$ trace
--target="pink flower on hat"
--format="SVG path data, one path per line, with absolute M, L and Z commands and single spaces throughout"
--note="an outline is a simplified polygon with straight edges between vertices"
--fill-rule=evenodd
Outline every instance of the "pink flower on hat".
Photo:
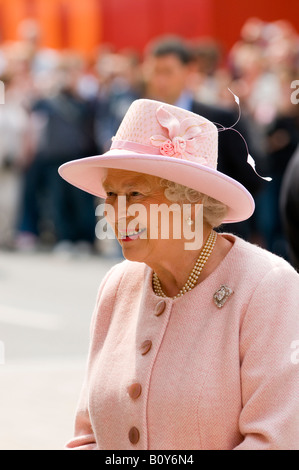
M 152 144 L 160 147 L 160 151 L 162 155 L 167 156 L 173 157 L 176 153 L 174 145 L 171 140 L 168 139 L 166 140 L 160 144 Z M 155 142 L 157 142 L 156 140 Z
M 202 128 L 205 124 L 203 123 L 199 123 L 196 118 L 189 118 L 185 119 L 180 123 L 178 119 L 169 112 L 162 106 L 156 111 L 157 119 L 161 126 L 167 129 L 169 133 L 169 138 L 162 135 L 156 135 L 151 137 L 150 140 L 152 145 L 159 148 L 162 155 L 171 157 L 182 158 L 188 158 L 188 156 L 194 156 L 196 142 L 199 138 L 203 139 Z

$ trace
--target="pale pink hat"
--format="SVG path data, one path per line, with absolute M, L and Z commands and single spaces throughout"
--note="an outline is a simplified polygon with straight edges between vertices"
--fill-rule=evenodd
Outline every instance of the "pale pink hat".
M 217 170 L 218 150 L 218 131 L 215 125 L 201 116 L 171 105 L 147 99 L 141 99 L 133 102 L 123 120 L 112 142 L 111 149 L 102 155 L 75 160 L 65 164 L 59 168 L 59 174 L 67 181 L 73 185 L 93 195 L 105 198 L 106 194 L 102 186 L 106 168 L 122 169 L 156 176 L 167 179 L 191 188 L 208 195 L 228 206 L 228 214 L 225 223 L 237 222 L 248 219 L 254 211 L 254 200 L 248 191 L 240 183 Z

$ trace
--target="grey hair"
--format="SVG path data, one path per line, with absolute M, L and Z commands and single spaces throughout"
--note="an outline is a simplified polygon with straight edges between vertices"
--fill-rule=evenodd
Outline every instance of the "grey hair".
M 204 222 L 213 228 L 218 227 L 222 223 L 226 216 L 229 208 L 221 202 L 207 195 L 190 188 L 168 180 L 161 178 L 159 180 L 160 185 L 165 188 L 164 195 L 169 201 L 182 204 L 185 203 L 201 203 L 203 206 L 203 212 Z

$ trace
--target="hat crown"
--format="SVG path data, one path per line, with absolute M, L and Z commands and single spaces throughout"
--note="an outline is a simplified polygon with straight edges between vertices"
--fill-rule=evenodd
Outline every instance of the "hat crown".
M 203 117 L 181 108 L 157 101 L 145 99 L 141 99 L 133 102 L 126 114 L 113 140 L 112 149 L 125 148 L 133 145 L 138 153 L 161 155 L 168 157 L 183 159 L 192 161 L 205 166 L 215 169 L 217 168 L 218 152 L 218 131 L 215 125 Z

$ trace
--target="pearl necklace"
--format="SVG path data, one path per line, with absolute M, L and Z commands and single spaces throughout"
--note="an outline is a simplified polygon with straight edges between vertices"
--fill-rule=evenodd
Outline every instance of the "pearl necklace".
M 172 300 L 182 296 L 187 292 L 191 290 L 196 286 L 197 282 L 202 270 L 211 254 L 214 248 L 217 238 L 217 233 L 212 230 L 203 248 L 200 253 L 199 257 L 196 262 L 185 284 L 176 296 L 172 297 Z M 156 273 L 153 273 L 153 288 L 156 295 L 162 297 L 166 298 L 167 296 L 163 291 L 160 281 Z

